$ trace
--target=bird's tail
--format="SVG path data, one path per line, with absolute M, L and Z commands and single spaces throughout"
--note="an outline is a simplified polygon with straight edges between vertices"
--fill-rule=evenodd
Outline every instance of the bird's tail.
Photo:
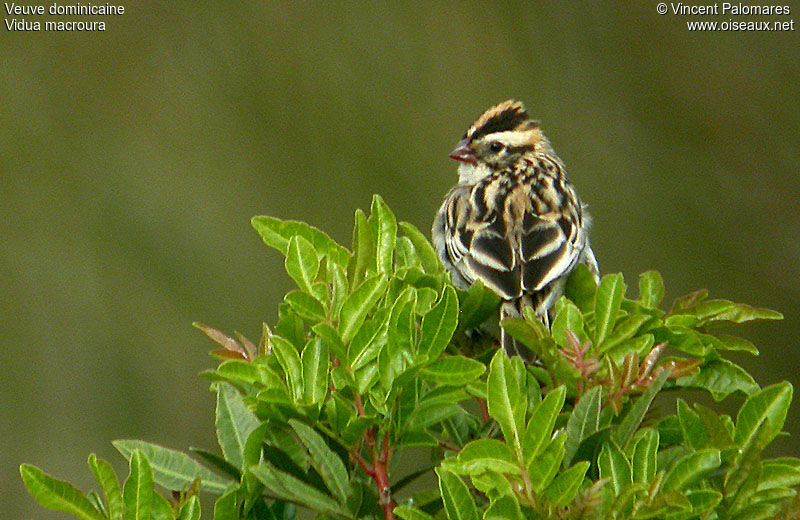
M 537 359 L 533 352 L 528 348 L 515 339 L 501 327 L 501 342 L 503 347 L 509 356 L 519 355 L 526 363 L 533 363 Z M 515 300 L 507 301 L 503 302 L 500 311 L 500 320 L 511 318 L 523 319 L 522 309 L 526 306 L 533 306 L 529 296 L 524 296 Z M 540 317 L 545 325 L 549 327 L 547 314 L 546 312 Z

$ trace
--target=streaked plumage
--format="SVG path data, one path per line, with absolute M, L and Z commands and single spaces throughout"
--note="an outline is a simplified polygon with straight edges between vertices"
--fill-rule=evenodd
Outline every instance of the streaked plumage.
M 549 326 L 548 311 L 562 292 L 567 275 L 582 261 L 597 275 L 597 264 L 588 239 L 589 218 L 566 175 L 564 166 L 541 131 L 538 122 L 530 119 L 522 103 L 510 100 L 488 109 L 466 132 L 451 156 L 460 162 L 458 183 L 445 198 L 433 225 L 433 241 L 439 255 L 458 286 L 467 287 L 478 279 L 504 299 L 500 317 L 521 316 L 522 306 L 531 306 L 542 322 Z M 530 360 L 530 353 L 510 338 L 504 336 L 502 342 L 509 354 L 518 354 Z

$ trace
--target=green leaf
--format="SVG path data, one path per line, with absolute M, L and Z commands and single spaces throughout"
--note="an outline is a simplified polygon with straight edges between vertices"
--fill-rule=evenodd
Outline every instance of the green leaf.
M 622 344 L 635 336 L 641 327 L 652 319 L 651 315 L 643 314 L 632 314 L 618 321 L 613 331 L 607 338 L 603 344 L 602 349 L 598 349 L 598 353 L 606 352 L 618 345 Z M 629 343 L 636 346 L 636 341 Z M 638 336 L 637 339 L 644 337 L 645 336 Z
M 608 335 L 613 330 L 626 288 L 623 279 L 622 274 L 608 274 L 603 277 L 597 291 L 595 303 L 595 320 L 594 343 L 595 347 L 600 348 Z
M 470 330 L 480 325 L 496 312 L 500 304 L 500 298 L 492 291 L 484 287 L 480 280 L 476 280 L 467 291 L 457 291 L 459 302 L 459 308 L 458 327 L 462 330 Z
M 436 360 L 449 343 L 458 323 L 459 308 L 455 290 L 450 286 L 446 286 L 438 303 L 423 317 L 420 331 L 419 354 L 430 360 Z
M 677 414 L 683 435 L 685 444 L 690 448 L 696 450 L 702 449 L 708 445 L 706 429 L 699 416 L 696 412 L 692 411 L 688 404 L 684 400 L 679 398 L 677 401 Z
M 690 333 L 695 332 L 691 329 L 698 327 L 700 321 L 697 316 L 688 314 L 674 314 L 665 318 L 664 322 L 667 327 L 677 332 Z
M 226 383 L 220 383 L 217 388 L 216 418 L 215 422 L 218 441 L 225 459 L 239 469 L 243 469 L 243 454 L 246 441 L 251 432 L 259 426 L 260 422 L 255 415 L 245 404 L 241 394 L 232 386 Z
M 287 377 L 287 383 L 295 401 L 300 401 L 302 397 L 303 387 L 303 377 L 302 366 L 300 356 L 294 345 L 280 336 L 272 335 L 268 340 L 278 361 Z
M 113 468 L 109 463 L 102 459 L 98 459 L 93 453 L 88 457 L 88 463 L 93 474 L 96 480 L 100 485 L 103 491 L 108 511 L 108 515 L 111 520 L 122 520 L 124 512 L 124 504 L 121 490 L 117 476 Z
M 337 454 L 329 448 L 322 436 L 309 426 L 299 421 L 292 419 L 288 422 L 310 455 L 311 464 L 317 471 L 322 478 L 326 486 L 342 506 L 347 501 L 350 485 L 350 479 L 344 464 Z
M 387 353 L 391 359 L 398 363 L 397 368 L 401 368 L 411 355 L 412 345 L 416 344 L 416 326 L 414 310 L 416 303 L 416 290 L 412 287 L 406 287 L 395 300 L 390 313 L 389 326 L 387 330 Z
M 497 421 L 501 428 L 506 441 L 513 446 L 517 453 L 521 453 L 521 437 L 525 424 L 524 419 L 527 406 L 520 390 L 520 383 L 512 367 L 512 363 L 503 349 L 499 349 L 494 356 L 490 364 L 490 371 L 488 377 L 488 411 L 491 417 Z
M 273 426 L 270 421 L 265 421 L 260 424 L 248 437 L 245 443 L 244 454 L 244 464 L 248 466 L 255 464 L 261 459 L 264 444 L 268 431 Z
M 742 323 L 755 320 L 782 320 L 784 315 L 779 312 L 767 309 L 759 308 L 755 308 L 748 305 L 738 303 L 706 318 L 703 322 L 719 322 Z
M 352 287 L 357 286 L 366 276 L 370 267 L 374 266 L 375 256 L 375 239 L 365 214 L 362 209 L 357 209 L 355 213 L 355 222 L 353 234 L 353 248 L 354 254 L 348 266 L 348 274 L 351 281 Z
M 429 287 L 417 288 L 417 304 L 415 308 L 415 311 L 418 316 L 423 316 L 429 313 L 439 298 L 439 292 Z
M 446 513 L 449 520 L 478 520 L 478 512 L 473 498 L 464 482 L 457 476 L 451 472 L 440 467 L 435 470 L 439 478 L 439 486 Z
M 590 466 L 589 461 L 582 461 L 571 467 L 557 476 L 545 490 L 544 494 L 555 507 L 565 507 L 573 501 L 582 483 L 586 473 Z
M 318 274 L 320 265 L 319 259 L 316 251 L 311 243 L 301 236 L 297 235 L 289 239 L 287 254 L 285 261 L 285 269 L 290 276 L 296 283 L 300 289 L 309 294 L 313 295 L 312 286 Z
M 379 195 L 374 195 L 371 206 L 369 220 L 372 231 L 376 239 L 376 264 L 377 272 L 387 274 L 392 273 L 392 256 L 394 251 L 397 229 L 396 219 L 388 207 Z
M 725 476 L 724 485 L 725 496 L 730 504 L 729 510 L 732 514 L 745 507 L 757 490 L 761 472 L 761 454 L 770 441 L 771 432 L 770 421 L 768 419 L 758 425 L 753 435 L 744 445 L 739 447 Z
M 542 347 L 545 341 L 553 342 L 551 338 L 544 339 L 533 322 L 526 320 L 515 318 L 505 318 L 500 323 L 503 330 L 532 351 L 536 356 L 543 357 L 544 353 Z
M 677 460 L 665 476 L 662 486 L 662 490 L 667 491 L 682 491 L 698 482 L 701 479 L 720 466 L 721 462 L 720 453 L 718 449 L 704 449 L 686 455 Z
M 563 296 L 556 302 L 555 309 L 555 315 L 551 330 L 552 337 L 559 346 L 567 346 L 565 331 L 569 330 L 575 334 L 581 342 L 586 341 L 587 337 L 584 329 L 583 316 L 578 307 Z
M 697 388 L 708 391 L 717 402 L 736 392 L 740 392 L 746 395 L 751 395 L 758 391 L 759 387 L 752 377 L 741 367 L 725 359 L 717 359 L 706 362 L 696 373 L 678 379 L 675 384 L 681 387 Z
M 404 268 L 421 268 L 421 262 L 411 241 L 408 237 L 403 236 L 396 239 L 395 254 L 396 267 L 398 270 Z
M 173 511 L 173 505 L 165 497 L 155 491 L 152 496 L 153 497 L 150 520 L 175 520 L 175 511 Z
M 730 417 L 726 415 L 720 416 L 710 409 L 699 404 L 695 404 L 693 408 L 702 422 L 706 438 L 708 442 L 706 446 L 721 449 L 729 448 L 733 443 L 733 433 L 735 428 Z
M 567 421 L 566 432 L 567 437 L 565 443 L 565 465 L 571 464 L 572 459 L 581 443 L 599 429 L 602 393 L 602 386 L 595 386 L 584 394 L 575 406 Z
M 776 461 L 765 461 L 762 466 L 761 476 L 758 487 L 759 491 L 768 489 L 781 488 L 791 488 L 800 485 L 800 470 L 796 467 L 786 464 L 776 463 Z
M 254 363 L 238 359 L 233 359 L 222 362 L 217 368 L 216 373 L 226 381 L 245 383 L 249 385 L 261 385 L 270 386 L 276 378 L 283 379 L 273 369 L 261 363 Z
M 687 311 L 694 315 L 699 321 L 713 317 L 721 313 L 732 309 L 735 305 L 732 301 L 717 299 L 710 300 L 705 300 L 697 304 Z
M 258 216 L 250 220 L 253 226 L 267 245 L 276 249 L 286 255 L 290 239 L 294 236 L 301 236 L 311 243 L 317 252 L 325 255 L 333 261 L 343 267 L 347 266 L 350 255 L 349 251 L 335 242 L 325 233 L 305 223 L 291 220 L 283 221 L 274 217 Z
M 598 458 L 599 475 L 601 479 L 609 479 L 613 486 L 616 494 L 620 494 L 624 488 L 632 483 L 632 467 L 630 462 L 622 451 L 615 442 L 612 441 L 605 443 Z
M 447 356 L 438 359 L 432 363 L 424 367 L 422 371 L 422 375 L 427 377 L 428 379 L 441 385 L 447 385 L 460 386 L 465 385 L 481 376 L 485 370 L 485 366 L 482 362 L 462 356 Z
M 326 318 L 324 307 L 315 297 L 307 293 L 299 291 L 291 291 L 285 295 L 284 300 L 297 315 L 310 324 L 315 324 L 322 321 Z
M 721 334 L 717 334 L 711 338 L 714 338 L 714 345 L 718 350 L 739 351 L 747 352 L 753 355 L 759 355 L 759 352 L 752 342 L 736 336 Z
M 327 345 L 321 338 L 317 337 L 309 340 L 309 341 L 303 350 L 301 359 L 303 370 L 303 394 L 304 402 L 308 404 L 316 404 L 321 403 L 327 394 L 329 389 L 329 354 Z
M 403 356 L 397 352 L 395 356 L 389 349 L 391 343 L 387 343 L 387 347 L 382 349 L 378 356 L 378 371 L 381 384 L 387 392 L 391 391 L 395 379 L 405 370 L 405 361 Z
M 97 492 L 93 490 L 89 490 L 86 494 L 86 498 L 87 498 L 95 509 L 101 512 L 105 516 L 107 517 L 107 513 L 104 506 L 101 498 Z
M 312 327 L 313 332 L 319 336 L 324 341 L 325 345 L 329 350 L 331 355 L 343 361 L 347 359 L 347 352 L 336 329 L 326 322 L 322 322 Z
M 447 460 L 448 468 L 456 469 L 460 473 L 471 475 L 476 475 L 487 471 L 491 471 L 504 474 L 521 474 L 520 466 L 514 454 L 507 444 L 495 439 L 478 439 L 467 444 L 459 453 L 456 463 L 452 463 L 452 459 Z
M 374 385 L 378 380 L 380 375 L 379 372 L 379 366 L 374 363 L 366 366 L 356 371 L 355 376 L 355 380 L 357 391 L 362 394 L 374 386 Z
M 522 513 L 518 502 L 513 494 L 503 494 L 492 501 L 488 508 L 484 511 L 483 520 L 522 520 L 525 518 Z
M 744 403 L 737 416 L 734 440 L 738 446 L 743 446 L 748 443 L 755 434 L 758 427 L 765 421 L 769 420 L 770 431 L 769 442 L 782 430 L 793 392 L 793 386 L 787 382 L 782 382 L 765 388 L 749 397 Z
M 367 279 L 347 297 L 342 306 L 340 313 L 339 332 L 344 344 L 349 343 L 363 323 L 368 313 L 373 310 L 375 305 L 383 295 L 387 286 L 387 280 L 385 276 L 377 275 Z
M 434 520 L 431 516 L 417 508 L 410 506 L 399 506 L 394 508 L 394 514 L 404 520 Z
M 511 497 L 515 494 L 511 484 L 506 476 L 492 472 L 486 472 L 479 475 L 474 475 L 469 478 L 476 490 L 486 495 L 487 498 L 495 500 L 503 496 Z
M 794 468 L 800 470 L 800 458 L 794 457 L 778 457 L 780 458 L 771 459 L 765 462 L 765 464 L 777 464 L 786 465 Z
M 345 517 L 351 516 L 333 499 L 316 488 L 289 474 L 279 470 L 267 461 L 259 464 L 251 467 L 250 471 L 274 494 L 284 500 L 307 507 L 319 513 Z
M 317 281 L 313 286 L 317 292 L 315 294 L 318 298 L 325 299 L 319 293 L 329 292 L 330 308 L 330 314 L 334 319 L 338 319 L 339 312 L 342 304 L 349 293 L 349 283 L 347 277 L 346 269 L 332 262 L 327 262 L 327 285 L 330 287 L 325 291 L 326 281 Z
M 149 464 L 146 458 L 140 450 L 137 449 L 132 452 L 130 459 L 130 473 L 124 485 L 123 491 L 123 495 L 125 507 L 125 512 L 124 516 L 125 520 L 150 520 L 153 500 L 153 474 Z
M 439 441 L 432 435 L 428 433 L 423 429 L 418 429 L 412 430 L 406 429 L 403 433 L 400 439 L 393 447 L 398 450 L 414 447 L 434 447 L 439 446 Z M 393 485 L 393 491 L 395 486 Z
M 655 478 L 657 467 L 657 453 L 660 437 L 658 431 L 647 427 L 639 432 L 639 437 L 634 446 L 632 458 L 632 466 L 633 482 L 640 483 L 649 483 Z
M 176 520 L 200 520 L 201 516 L 201 507 L 199 499 L 197 496 L 192 496 L 181 506 Z
M 669 375 L 669 370 L 662 370 L 649 385 L 643 393 L 633 404 L 620 422 L 616 432 L 614 433 L 613 438 L 618 446 L 626 447 L 632 438 L 636 430 L 641 423 L 652 401 L 663 386 Z
M 237 496 L 236 489 L 231 489 L 223 495 L 215 502 L 213 516 L 213 520 L 238 520 L 237 501 Z
M 443 266 L 438 257 L 433 247 L 424 235 L 414 226 L 407 222 L 400 222 L 399 227 L 412 243 L 420 260 L 423 270 L 427 273 L 438 273 L 443 271 Z
M 417 480 L 422 476 L 430 473 L 436 466 L 436 464 L 426 464 L 411 472 L 392 484 L 392 489 L 393 493 L 396 493 L 403 489 L 413 482 Z
M 780 503 L 755 503 L 738 512 L 738 514 L 732 517 L 732 520 L 771 520 L 775 518 L 781 510 L 782 507 Z
M 602 427 L 596 432 L 585 439 L 579 446 L 571 461 L 574 463 L 581 460 L 589 461 L 595 464 L 596 459 L 600 452 L 603 445 L 611 439 L 612 428 L 608 426 Z
M 279 320 L 275 327 L 275 333 L 291 342 L 299 350 L 304 345 L 306 338 L 306 331 L 304 322 L 291 307 L 288 303 L 284 302 L 278 306 L 278 314 Z M 273 334 L 266 323 L 262 323 L 262 334 L 264 338 L 268 338 Z
M 648 271 L 641 274 L 639 278 L 639 303 L 646 308 L 657 309 L 662 301 L 665 289 L 663 280 L 660 274 L 656 271 Z
M 542 451 L 526 466 L 533 490 L 537 493 L 541 493 L 553 480 L 563 460 L 566 435 L 563 432 L 556 435 Z
M 569 276 L 565 288 L 565 296 L 574 303 L 584 314 L 594 310 L 595 302 L 595 298 L 598 286 L 594 276 L 585 264 L 578 264 Z
M 378 311 L 373 318 L 365 321 L 356 334 L 351 343 L 348 352 L 348 358 L 350 366 L 353 370 L 358 370 L 377 357 L 380 350 L 386 343 L 387 339 L 388 319 L 388 310 L 384 309 L 382 311 Z
M 20 474 L 30 494 L 44 507 L 73 515 L 82 520 L 104 520 L 104 516 L 89 500 L 82 492 L 67 482 L 58 480 L 45 473 L 35 466 L 23 463 L 20 467 Z
M 551 439 L 556 420 L 564 404 L 566 393 L 566 386 L 562 385 L 548 393 L 544 399 L 535 407 L 527 424 L 522 445 L 522 451 L 525 465 L 528 466 L 534 458 L 540 454 L 547 443 Z
M 612 360 L 615 364 L 619 365 L 623 364 L 625 358 L 632 353 L 637 353 L 641 357 L 648 355 L 655 342 L 654 334 L 643 334 L 623 341 L 609 348 L 604 354 L 608 359 Z
M 410 428 L 421 429 L 434 424 L 440 423 L 458 414 L 461 410 L 456 406 L 449 402 L 443 402 L 439 400 L 429 400 L 423 399 L 418 403 L 413 411 L 409 416 L 406 426 Z
M 248 450 L 248 460 L 261 460 L 261 455 L 270 462 L 276 464 L 278 469 L 289 471 L 293 464 L 303 472 L 307 472 L 310 466 L 309 454 L 300 443 L 296 435 L 290 427 L 287 422 L 271 421 L 263 431 L 264 437 L 257 453 Z M 255 437 L 252 442 L 258 442 L 260 429 L 254 432 L 251 438 Z M 287 455 L 289 460 L 286 460 Z
M 117 440 L 112 442 L 115 448 L 125 457 L 130 459 L 134 450 L 140 450 L 149 462 L 154 474 L 155 482 L 168 489 L 179 490 L 190 485 L 195 479 L 200 478 L 202 488 L 210 492 L 219 494 L 225 491 L 233 481 L 222 478 L 201 465 L 184 453 L 141 441 L 133 440 Z
M 242 472 L 241 468 L 233 465 L 221 456 L 206 450 L 204 450 L 197 448 L 189 448 L 192 453 L 202 459 L 202 461 L 206 463 L 223 474 L 228 476 L 232 479 L 236 481 L 241 479 Z
M 717 506 L 721 501 L 723 497 L 721 493 L 713 489 L 691 489 L 686 492 L 686 496 L 691 504 L 693 514 L 701 514 L 711 510 Z

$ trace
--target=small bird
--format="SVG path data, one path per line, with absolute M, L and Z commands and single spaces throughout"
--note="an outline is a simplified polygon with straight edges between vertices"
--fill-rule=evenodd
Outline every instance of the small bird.
M 487 110 L 469 128 L 449 157 L 460 162 L 458 183 L 450 190 L 436 216 L 432 231 L 434 246 L 457 287 L 466 288 L 478 279 L 502 298 L 501 317 L 522 317 L 522 308 L 530 306 L 541 321 L 549 327 L 548 312 L 562 293 L 566 279 L 578 263 L 585 263 L 598 280 L 597 263 L 588 238 L 590 219 L 574 188 L 567 178 L 564 165 L 541 130 L 539 122 L 531 119 L 521 101 L 508 100 Z M 520 355 L 527 361 L 533 361 L 533 353 L 502 331 L 501 342 L 509 355 Z

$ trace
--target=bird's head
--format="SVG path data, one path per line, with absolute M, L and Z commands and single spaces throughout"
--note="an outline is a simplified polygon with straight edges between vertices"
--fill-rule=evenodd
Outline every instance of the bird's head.
M 508 100 L 493 107 L 486 111 L 472 124 L 449 157 L 460 162 L 459 172 L 460 182 L 474 182 L 496 171 L 511 167 L 524 155 L 550 148 L 540 129 L 539 122 L 531 119 L 522 103 L 514 100 Z

